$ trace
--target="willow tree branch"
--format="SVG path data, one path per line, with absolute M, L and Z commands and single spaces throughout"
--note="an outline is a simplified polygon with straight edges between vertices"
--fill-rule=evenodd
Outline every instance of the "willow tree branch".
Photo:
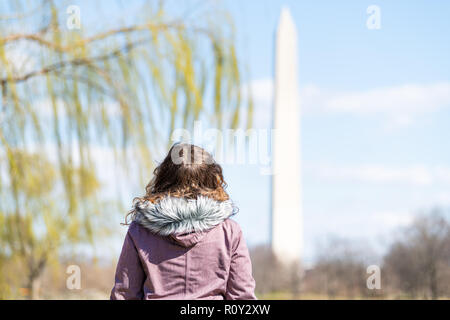
M 60 46 L 47 40 L 42 36 L 44 32 L 38 32 L 40 33 L 28 34 L 14 34 L 6 37 L 2 39 L 0 39 L 0 44 L 4 44 L 21 40 L 26 40 L 38 43 L 39 44 L 50 48 L 56 51 L 60 51 L 63 52 L 68 51 L 68 47 L 66 47 Z M 44 29 L 45 33 L 46 29 Z
M 25 82 L 31 78 L 44 75 L 61 70 L 69 66 L 82 66 L 94 64 L 96 62 L 103 61 L 118 57 L 121 54 L 126 53 L 138 46 L 149 41 L 149 38 L 144 40 L 140 40 L 129 44 L 121 48 L 104 55 L 97 56 L 90 58 L 79 58 L 63 61 L 58 62 L 47 66 L 39 70 L 32 71 L 23 75 L 19 76 L 12 77 L 8 77 L 0 79 L 0 84 L 3 86 L 8 83 L 12 82 L 17 83 Z
M 188 29 L 184 24 L 174 22 L 176 23 L 154 24 L 149 23 L 140 25 L 136 25 L 128 27 L 122 27 L 97 34 L 77 41 L 67 46 L 61 46 L 53 43 L 43 37 L 42 33 L 30 34 L 13 34 L 0 39 L 0 43 L 6 44 L 7 43 L 22 40 L 26 40 L 36 42 L 41 45 L 45 46 L 57 51 L 64 52 L 69 52 L 75 47 L 87 44 L 121 34 L 126 34 L 135 32 L 155 29 L 164 30 L 174 29 L 179 30 L 184 30 Z M 198 27 L 189 27 L 189 30 L 201 33 L 204 33 L 211 36 L 211 31 L 207 29 Z
M 60 72 L 55 72 L 54 75 L 61 78 L 72 80 L 74 79 L 83 83 L 90 87 L 94 88 L 99 92 L 107 96 L 114 97 L 112 96 L 114 95 L 101 85 L 92 80 L 87 77 L 84 77 L 79 75 L 75 76 L 72 74 L 67 74 Z

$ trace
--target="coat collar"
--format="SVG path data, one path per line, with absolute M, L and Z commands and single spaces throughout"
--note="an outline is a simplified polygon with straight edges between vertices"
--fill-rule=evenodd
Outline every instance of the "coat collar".
M 208 197 L 200 196 L 196 199 L 187 199 L 167 196 L 155 203 L 145 200 L 138 200 L 134 202 L 134 208 L 135 212 L 133 220 L 154 233 L 165 236 L 172 235 L 177 235 L 195 232 L 200 233 L 204 232 L 212 228 L 236 213 L 236 209 L 231 200 L 221 201 L 217 201 Z

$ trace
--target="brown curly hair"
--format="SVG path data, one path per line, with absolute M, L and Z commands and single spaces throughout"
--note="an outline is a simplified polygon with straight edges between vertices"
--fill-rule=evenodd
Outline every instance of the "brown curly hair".
M 135 198 L 133 202 L 140 201 L 149 201 L 154 203 L 167 196 L 177 197 L 191 199 L 197 199 L 198 196 L 206 196 L 218 201 L 224 201 L 230 199 L 225 189 L 228 186 L 224 180 L 221 167 L 213 158 L 209 153 L 202 148 L 192 144 L 178 143 L 171 147 L 166 157 L 154 171 L 154 176 L 146 187 L 146 194 L 142 197 Z M 125 219 L 125 224 L 127 224 L 127 217 L 135 213 L 133 208 L 127 215 Z

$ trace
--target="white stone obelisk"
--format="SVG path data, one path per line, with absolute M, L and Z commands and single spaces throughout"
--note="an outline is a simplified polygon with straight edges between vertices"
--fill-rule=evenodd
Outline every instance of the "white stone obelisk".
M 300 110 L 298 86 L 298 71 L 297 34 L 295 25 L 288 8 L 282 8 L 279 23 L 276 34 L 275 63 L 274 104 L 274 120 L 273 124 L 274 132 L 272 153 L 273 161 L 272 192 L 272 249 L 280 260 L 288 263 L 295 262 L 301 263 L 303 244 L 303 234 L 302 223 L 300 159 Z

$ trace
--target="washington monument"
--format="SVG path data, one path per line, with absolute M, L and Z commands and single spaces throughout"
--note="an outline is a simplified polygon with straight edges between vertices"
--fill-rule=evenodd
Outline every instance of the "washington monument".
M 300 126 L 300 109 L 298 89 L 298 71 L 297 34 L 295 25 L 288 8 L 283 8 L 276 33 L 275 54 L 274 119 L 273 126 L 274 130 L 273 149 L 272 206 L 272 249 L 280 260 L 288 263 L 301 261 L 303 244 L 302 214 L 301 199 Z

